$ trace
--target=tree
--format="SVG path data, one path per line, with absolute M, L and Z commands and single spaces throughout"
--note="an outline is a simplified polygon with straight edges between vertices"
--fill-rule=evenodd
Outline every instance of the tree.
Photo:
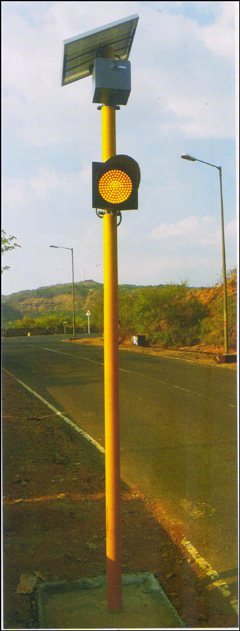
M 21 247 L 20 245 L 16 243 L 16 237 L 12 235 L 7 236 L 5 230 L 1 230 L 1 253 L 2 255 L 7 251 L 15 249 L 17 247 Z M 2 274 L 5 270 L 9 269 L 9 266 L 4 266 L 1 270 Z

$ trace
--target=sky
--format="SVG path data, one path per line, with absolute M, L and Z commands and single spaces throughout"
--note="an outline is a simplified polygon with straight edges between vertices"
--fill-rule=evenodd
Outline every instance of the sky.
M 118 284 L 152 285 L 187 282 L 190 287 L 211 286 L 220 281 L 222 274 L 219 170 L 201 163 L 182 160 L 181 153 L 188 153 L 199 159 L 222 167 L 224 212 L 227 271 L 236 266 L 238 243 L 237 177 L 238 165 L 238 116 L 237 112 L 238 76 L 238 2 L 183 1 L 169 2 L 147 1 L 83 2 L 11 1 L 1 2 L 2 16 L 2 227 L 8 235 L 14 235 L 20 247 L 4 254 L 3 264 L 11 268 L 2 274 L 2 294 L 7 295 L 23 290 L 71 282 L 71 251 L 48 248 L 52 244 L 73 249 L 75 282 L 90 279 L 103 283 L 103 227 L 92 206 L 92 161 L 101 161 L 101 113 L 92 101 L 92 77 L 61 87 L 63 41 L 120 19 L 137 14 L 139 19 L 130 55 L 131 67 L 131 93 L 127 104 L 117 111 L 117 153 L 130 155 L 138 162 L 141 170 L 138 210 L 122 212 L 122 224 L 118 227 Z

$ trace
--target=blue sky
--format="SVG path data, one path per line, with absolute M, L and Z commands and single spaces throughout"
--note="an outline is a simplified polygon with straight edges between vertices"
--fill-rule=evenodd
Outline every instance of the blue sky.
M 236 199 L 236 141 L 237 135 L 236 92 L 238 88 L 236 73 L 238 2 L 98 2 L 2 2 L 2 226 L 8 234 L 15 235 L 21 247 L 4 255 L 4 264 L 11 267 L 2 274 L 2 293 L 6 295 L 17 291 L 71 281 L 71 260 L 69 251 L 49 249 L 50 243 L 74 249 L 75 281 L 91 278 L 103 283 L 102 222 L 91 207 L 91 162 L 101 160 L 101 114 L 92 100 L 92 77 L 61 87 L 63 40 L 136 13 L 139 20 L 130 56 L 132 90 L 128 103 L 117 112 L 117 152 L 127 154 L 137 160 L 141 169 L 138 210 L 125 212 L 118 233 L 119 283 L 143 284 L 178 283 L 186 279 L 190 286 L 207 286 L 215 284 L 220 279 L 222 270 L 219 183 L 218 170 L 200 163 L 181 160 L 181 154 L 186 152 L 200 159 L 222 167 L 227 269 L 236 266 L 236 253 L 238 218 Z

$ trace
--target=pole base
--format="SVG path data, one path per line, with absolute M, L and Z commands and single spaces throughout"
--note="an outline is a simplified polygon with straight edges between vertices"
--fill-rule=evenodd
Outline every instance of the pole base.
M 185 627 L 185 625 L 163 591 L 153 574 L 147 573 L 122 575 L 123 597 L 123 605 L 120 611 L 112 612 L 107 609 L 106 587 L 106 577 L 102 576 L 90 579 L 86 578 L 68 582 L 52 583 L 46 583 L 39 586 L 38 609 L 38 616 L 39 628 L 50 629 L 108 629 L 147 628 L 160 629 Z

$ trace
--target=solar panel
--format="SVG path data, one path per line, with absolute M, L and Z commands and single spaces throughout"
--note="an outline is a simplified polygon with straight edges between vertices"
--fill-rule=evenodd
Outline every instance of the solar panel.
M 122 60 L 128 60 L 139 17 L 136 13 L 127 18 L 114 22 L 64 41 L 64 57 L 63 62 L 62 85 L 66 85 L 72 82 L 86 77 L 92 74 L 95 57 L 102 56 L 101 51 L 108 46 L 112 46 L 113 50 L 114 56 Z

